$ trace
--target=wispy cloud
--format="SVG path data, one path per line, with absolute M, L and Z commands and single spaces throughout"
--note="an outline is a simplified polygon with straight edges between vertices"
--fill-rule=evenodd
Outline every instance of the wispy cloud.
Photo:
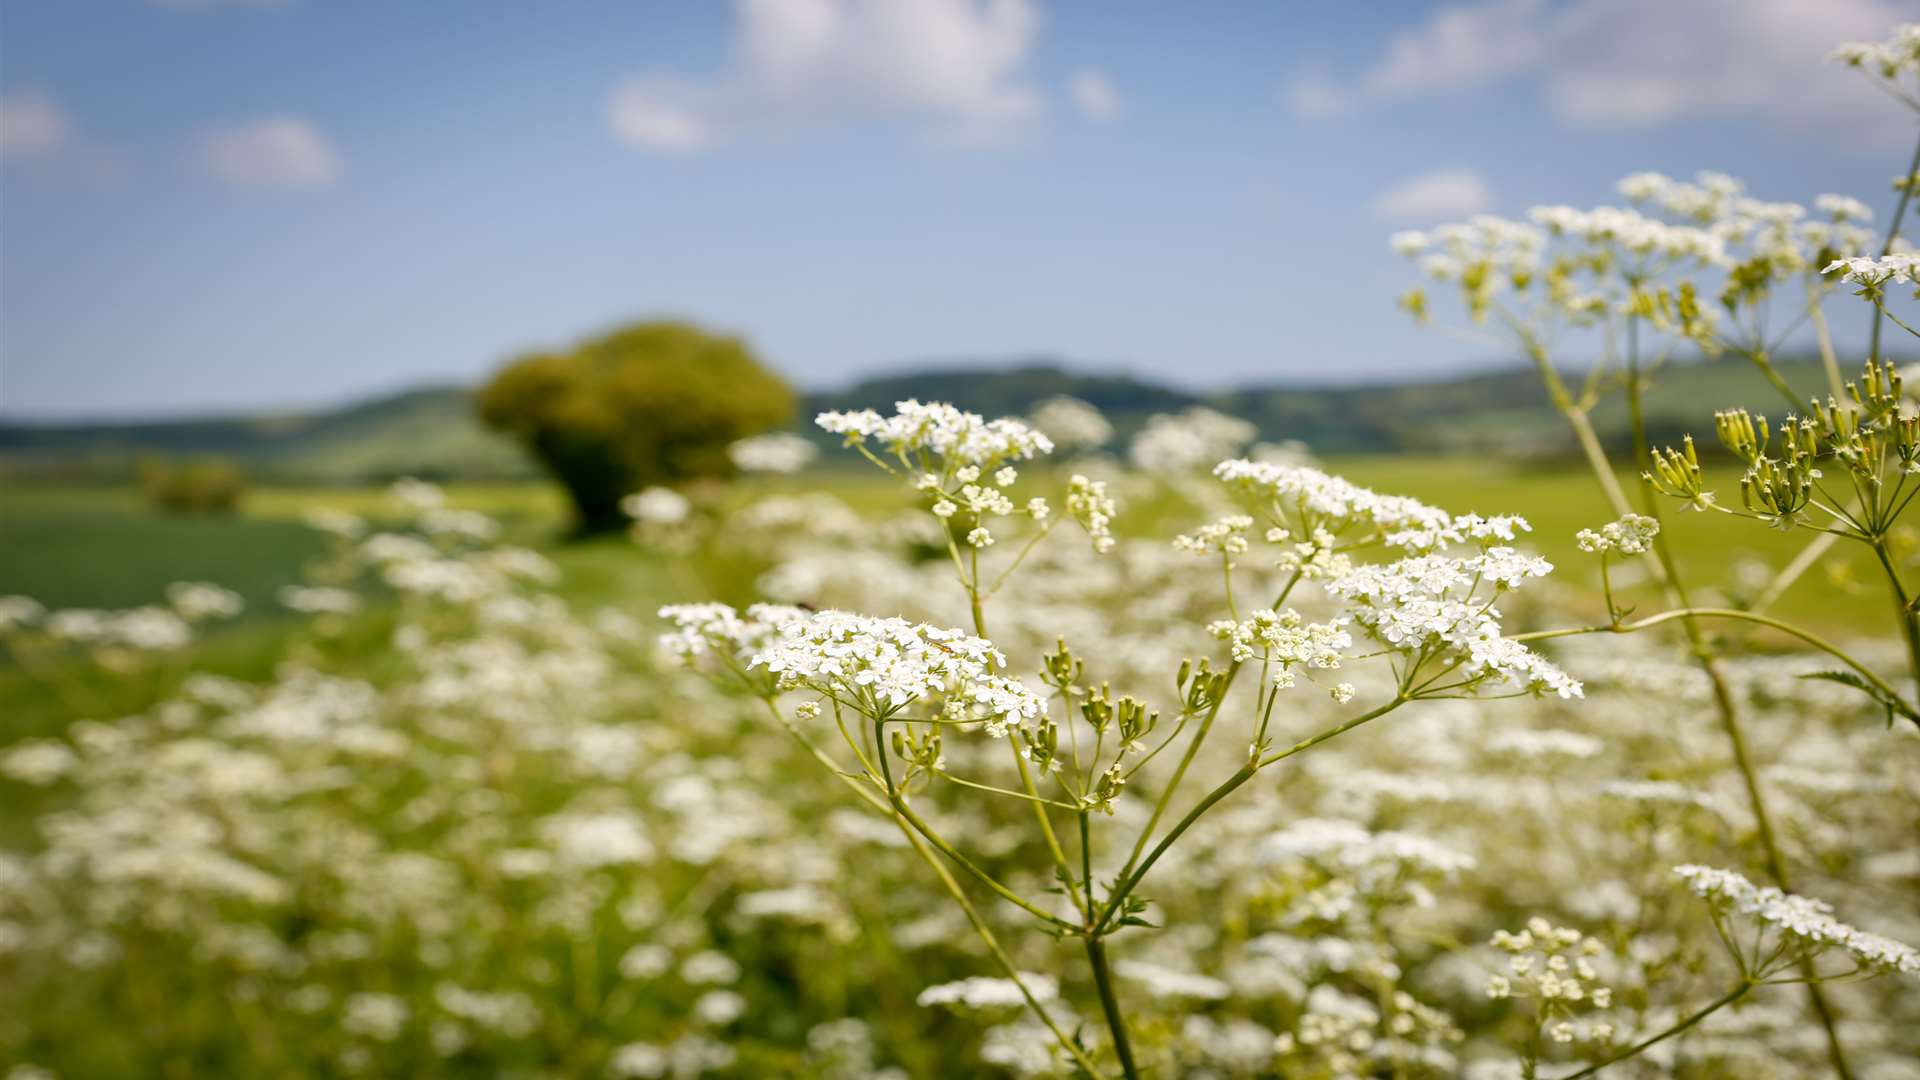
M 1824 62 L 1830 48 L 1842 40 L 1879 37 L 1904 18 L 1901 7 L 1883 0 L 1596 0 L 1482 0 L 1476 3 L 1452 3 L 1435 10 L 1423 25 L 1395 34 L 1378 60 L 1350 82 L 1315 76 L 1290 85 L 1286 98 L 1298 116 L 1323 117 L 1363 106 L 1459 91 L 1514 77 L 1538 81 L 1553 112 L 1566 123 L 1594 127 L 1635 127 L 1706 115 L 1746 115 L 1763 118 L 1797 134 L 1820 129 L 1856 141 L 1906 140 L 1908 134 L 1890 118 L 1885 101 L 1857 75 Z
M 1124 115 L 1124 104 L 1116 88 L 1103 72 L 1092 69 L 1083 69 L 1074 75 L 1069 85 L 1071 99 L 1084 116 L 1099 122 L 1111 122 L 1119 120 Z
M 1488 210 L 1492 201 L 1491 192 L 1484 178 L 1476 170 L 1456 167 L 1436 170 L 1413 177 L 1384 192 L 1374 203 L 1375 216 L 1385 221 L 1419 223 L 1460 217 Z
M 310 122 L 297 116 L 278 115 L 208 132 L 200 141 L 201 162 L 211 175 L 235 186 L 309 188 L 326 186 L 336 181 L 342 171 L 339 156 L 321 132 Z
M 0 98 L 0 158 L 47 158 L 61 151 L 70 141 L 72 125 L 66 113 L 45 93 L 37 91 L 24 91 Z
M 703 151 L 742 137 L 876 119 L 906 122 L 925 137 L 944 142 L 996 142 L 1017 135 L 1039 116 L 1043 98 L 1025 78 L 1024 68 L 1039 34 L 1040 16 L 1030 0 L 737 0 L 731 64 L 726 71 L 703 79 L 662 72 L 643 73 L 620 84 L 608 102 L 608 122 L 617 139 L 644 150 L 678 155 Z

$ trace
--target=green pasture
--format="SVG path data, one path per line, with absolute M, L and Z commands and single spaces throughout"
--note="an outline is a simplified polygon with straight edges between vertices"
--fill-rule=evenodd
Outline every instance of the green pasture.
M 238 675 L 266 676 L 275 643 L 290 625 L 273 599 L 278 587 L 299 580 L 302 565 L 322 554 L 327 541 L 300 521 L 313 508 L 342 509 L 377 520 L 390 505 L 382 488 L 270 487 L 251 492 L 240 511 L 230 516 L 186 517 L 150 511 L 128 487 L 0 487 L 0 595 L 25 594 L 53 607 L 124 607 L 159 601 L 167 584 L 182 579 L 212 580 L 244 595 L 250 614 L 196 645 L 194 663 Z M 1599 611 L 1597 560 L 1576 550 L 1573 533 L 1608 520 L 1595 482 L 1577 467 L 1449 458 L 1424 460 L 1399 456 L 1334 459 L 1326 467 L 1377 490 L 1410 494 L 1454 511 L 1521 512 L 1535 525 L 1526 542 L 1561 568 L 1554 578 L 1591 614 Z M 562 595 L 583 607 L 616 606 L 644 614 L 665 600 L 706 595 L 741 601 L 749 596 L 750 569 L 730 567 L 707 553 L 673 560 L 648 552 L 617 535 L 580 540 L 568 537 L 565 500 L 551 485 L 528 482 L 449 486 L 450 502 L 501 519 L 509 540 L 542 550 L 565 571 Z M 1812 534 L 1782 532 L 1726 514 L 1686 512 L 1670 501 L 1664 504 L 1671 538 L 1697 604 L 1737 602 L 1802 549 Z M 1888 602 L 1873 561 L 1844 543 L 1781 598 L 1774 612 L 1838 638 L 1875 637 L 1891 632 Z M 730 496 L 742 502 L 772 491 L 828 490 L 863 512 L 879 513 L 904 505 L 904 492 L 878 472 L 831 470 L 741 484 Z M 1170 536 L 1196 523 L 1182 501 L 1168 498 L 1123 505 L 1119 526 L 1137 535 Z M 8 734 L 17 738 L 33 713 L 59 711 L 42 693 L 26 691 L 19 670 L 0 668 L 0 706 L 13 715 Z M 1626 587 L 1622 595 L 1647 613 L 1661 606 L 1651 589 Z M 1060 486 L 1031 470 L 1028 480 L 1039 490 Z M 1721 490 L 1735 492 L 1731 477 L 1722 477 Z

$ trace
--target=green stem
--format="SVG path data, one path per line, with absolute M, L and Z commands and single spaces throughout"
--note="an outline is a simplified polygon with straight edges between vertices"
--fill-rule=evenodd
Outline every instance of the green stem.
M 1099 1072 L 1077 1043 L 1061 1030 L 1031 991 L 997 938 L 946 867 L 904 818 L 865 785 L 839 768 L 837 763 L 793 725 L 787 722 L 771 699 L 763 699 L 776 722 L 804 749 L 823 764 L 869 806 L 892 820 L 918 854 L 934 872 L 950 896 L 958 905 L 979 937 L 1016 987 L 1030 1009 L 1089 1077 L 1099 1080 Z
M 1915 173 L 1920 173 L 1920 142 L 1917 142 L 1901 190 L 1880 254 L 1884 258 L 1892 252 L 1899 235 L 1900 227 L 1913 195 Z M 1876 365 L 1880 360 L 1880 355 L 1883 307 L 1876 303 L 1870 332 L 1869 357 Z
M 1407 697 L 1397 696 L 1386 704 L 1335 727 L 1297 743 L 1287 749 L 1275 753 L 1259 761 L 1256 768 L 1263 768 L 1334 738 L 1391 711 L 1407 701 Z
M 1637 1055 L 1656 1044 L 1690 1029 L 1714 1013 L 1745 996 L 1755 984 L 1744 982 L 1732 991 L 1674 1025 L 1651 1037 L 1616 1053 L 1600 1062 L 1556 1080 L 1578 1080 L 1595 1075 L 1608 1066 Z
M 1681 622 L 1690 650 L 1709 680 L 1720 723 L 1747 796 L 1769 875 L 1781 890 L 1791 891 L 1791 884 L 1772 823 L 1771 816 L 1750 755 L 1736 700 L 1721 663 L 1709 645 L 1696 619 L 1684 616 Z M 1639 362 L 1639 321 L 1629 315 L 1627 326 L 1627 402 L 1636 463 L 1642 474 L 1642 495 L 1646 513 L 1662 524 L 1657 495 L 1646 478 L 1650 457 L 1642 398 L 1644 388 Z M 1684 611 L 1691 606 L 1664 526 L 1654 537 L 1652 563 L 1662 571 L 1658 576 L 1670 601 Z M 1820 988 L 1809 982 L 1809 996 L 1825 1031 L 1831 1063 L 1841 1080 L 1852 1080 L 1833 1016 Z M 1916 148 L 1916 160 L 1920 162 L 1920 147 Z
M 1837 646 L 1815 634 L 1773 617 L 1746 610 L 1718 608 L 1680 608 L 1633 621 L 1604 626 L 1578 627 L 1509 635 L 1511 640 L 1524 642 L 1595 633 L 1633 633 L 1677 620 L 1692 620 L 1702 618 L 1720 618 L 1754 623 L 1788 634 L 1844 663 L 1879 691 L 1900 701 L 1898 693 L 1875 673 Z
M 1913 601 L 1901 581 L 1895 567 L 1884 536 L 1876 536 L 1871 545 L 1887 578 L 1895 601 L 1896 613 L 1905 641 L 1909 658 L 1910 671 L 1916 685 L 1916 690 L 1920 692 L 1920 614 L 1915 611 Z
M 1076 928 L 1015 893 L 968 859 L 937 833 L 918 816 L 897 792 L 889 792 L 889 801 L 897 814 L 910 824 L 937 850 L 962 867 L 997 895 L 1053 927 L 1062 930 L 1075 930 Z
M 1231 689 L 1233 681 L 1242 664 L 1237 661 L 1228 669 L 1227 680 L 1216 700 L 1212 703 L 1176 769 L 1157 801 L 1148 821 L 1139 835 L 1122 872 L 1123 878 L 1131 873 L 1141 857 L 1145 847 L 1206 738 Z
M 1139 1073 L 1134 1061 L 1126 1023 L 1118 1002 L 1103 939 L 1090 935 L 1084 942 L 1105 1018 L 1125 1080 L 1138 1080 Z
M 1816 332 L 1816 338 L 1829 385 L 1829 393 L 1838 400 L 1844 398 L 1844 378 L 1840 370 L 1830 328 L 1824 314 L 1820 283 L 1810 275 L 1806 283 L 1809 314 Z
M 1250 761 L 1205 796 L 1170 830 L 1137 867 L 1126 873 L 1110 895 L 1098 919 L 1088 933 L 1088 937 L 1098 937 L 1105 929 L 1119 909 L 1122 902 L 1157 861 L 1187 829 L 1214 805 L 1229 795 L 1253 776 L 1259 765 Z

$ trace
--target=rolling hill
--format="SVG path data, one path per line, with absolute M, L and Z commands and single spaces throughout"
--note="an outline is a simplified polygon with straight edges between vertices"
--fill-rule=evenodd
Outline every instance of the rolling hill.
M 888 407 L 897 399 L 947 400 L 989 416 L 1022 414 L 1047 397 L 1067 393 L 1100 407 L 1125 436 L 1151 416 L 1201 404 L 1253 420 L 1265 439 L 1299 439 L 1321 454 L 1383 453 L 1556 455 L 1569 451 L 1562 420 L 1550 408 L 1532 369 L 1511 368 L 1442 378 L 1361 385 L 1267 384 L 1198 395 L 1130 376 L 1081 372 L 1057 362 L 1032 359 L 995 368 L 957 364 L 867 380 L 840 391 L 808 395 L 801 416 L 826 408 Z M 465 387 L 431 386 L 339 407 L 302 413 L 144 422 L 48 423 L 0 421 L 0 477 L 101 479 L 125 476 L 142 456 L 231 458 L 257 478 L 332 483 L 377 481 L 407 475 L 439 479 L 513 479 L 535 475 L 535 469 L 511 442 L 479 425 Z M 1650 402 L 1649 426 L 1657 441 L 1710 430 L 1712 410 L 1737 404 L 1781 414 L 1784 405 L 1746 365 L 1734 360 L 1673 365 L 1660 374 L 1660 386 Z M 1594 414 L 1603 438 L 1624 439 L 1625 411 L 1615 386 Z M 1780 364 L 1788 382 L 1809 392 L 1824 385 L 1816 361 L 1803 358 Z

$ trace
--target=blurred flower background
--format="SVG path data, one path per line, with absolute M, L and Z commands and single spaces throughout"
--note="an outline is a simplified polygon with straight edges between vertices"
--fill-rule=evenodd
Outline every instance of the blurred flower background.
M 908 0 L 390 4 L 361 0 L 0 0 L 0 1076 L 1225 1077 L 1920 1077 L 1920 535 L 1906 517 L 1920 463 L 1914 191 L 1920 188 L 1920 31 L 1892 0 L 1470 0 L 1363 6 Z

